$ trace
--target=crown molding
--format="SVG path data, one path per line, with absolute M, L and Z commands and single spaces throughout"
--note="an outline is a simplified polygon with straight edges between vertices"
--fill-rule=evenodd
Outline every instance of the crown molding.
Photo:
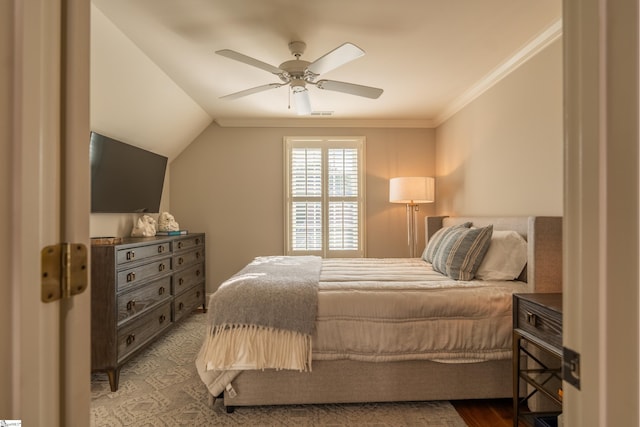
M 434 121 L 434 127 L 439 126 L 467 105 L 503 79 L 545 48 L 560 37 L 562 36 L 562 20 L 558 19 L 546 29 L 540 33 L 521 49 L 508 59 L 497 67 L 448 105 L 443 111 Z
M 302 128 L 306 127 L 327 128 L 436 128 L 518 68 L 549 45 L 562 36 L 562 20 L 558 19 L 535 37 L 521 49 L 508 59 L 502 63 L 472 86 L 461 95 L 446 106 L 440 114 L 434 119 L 335 119 L 323 117 L 305 118 L 242 119 L 224 118 L 214 119 L 220 127 L 275 127 Z
M 435 128 L 434 120 L 425 120 L 377 119 L 332 119 L 317 117 L 319 118 L 279 119 L 215 119 L 215 122 L 221 127 L 272 127 L 295 128 L 299 127 L 336 128 Z

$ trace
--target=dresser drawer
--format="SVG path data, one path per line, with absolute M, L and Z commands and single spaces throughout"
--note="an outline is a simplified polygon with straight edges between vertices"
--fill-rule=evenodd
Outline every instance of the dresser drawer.
M 119 271 L 117 274 L 117 290 L 120 291 L 131 287 L 147 280 L 169 274 L 171 271 L 171 262 L 170 258 L 163 258 L 158 260 L 131 268 Z
M 562 349 L 562 313 L 523 299 L 519 299 L 517 303 L 517 316 L 514 320 L 514 326 L 551 345 L 557 349 Z
M 204 290 L 202 284 L 189 289 L 174 299 L 174 321 L 179 321 L 184 315 L 188 314 L 199 306 L 204 305 Z
M 179 255 L 173 257 L 172 262 L 172 267 L 174 271 L 177 271 L 183 269 L 188 266 L 197 262 L 202 262 L 204 258 L 203 249 L 201 246 L 199 249 L 188 252 L 182 253 Z
M 202 236 L 197 236 L 195 237 L 191 237 L 183 238 L 173 242 L 173 251 L 176 252 L 193 248 L 200 246 L 203 246 L 204 240 Z
M 195 284 L 204 280 L 204 264 L 197 264 L 178 272 L 174 274 L 173 289 L 173 295 L 178 295 Z
M 139 317 L 118 330 L 117 347 L 118 345 L 118 362 L 122 361 L 123 359 L 149 341 L 162 331 L 171 325 L 171 302 L 167 301 L 166 303 L 150 311 L 149 313 Z
M 143 313 L 164 300 L 171 300 L 171 277 L 167 276 L 155 281 L 151 282 L 140 287 L 117 295 L 118 324 L 120 325 L 125 321 L 129 320 Z
M 117 250 L 116 261 L 118 265 L 125 265 L 134 262 L 143 260 L 170 252 L 170 242 L 166 242 L 162 243 L 158 243 L 142 246 L 138 246 Z

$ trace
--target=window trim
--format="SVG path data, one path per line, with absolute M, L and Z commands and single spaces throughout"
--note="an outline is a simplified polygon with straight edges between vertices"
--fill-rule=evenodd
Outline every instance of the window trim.
M 310 137 L 287 136 L 283 137 L 284 165 L 284 254 L 289 255 L 317 255 L 326 258 L 366 257 L 366 243 L 365 239 L 366 217 L 366 172 L 365 168 L 366 148 L 366 138 L 362 136 L 320 136 Z M 322 165 L 323 169 L 322 180 L 323 193 L 321 199 L 323 214 L 323 237 L 322 250 L 314 251 L 292 251 L 291 233 L 292 235 L 291 210 L 292 197 L 291 192 L 291 158 L 292 148 L 322 148 Z M 328 148 L 356 148 L 358 152 L 358 195 L 357 199 L 358 205 L 358 250 L 330 250 L 328 240 L 328 207 L 329 203 L 328 190 L 328 171 L 327 152 Z M 336 197 L 331 199 L 340 199 Z

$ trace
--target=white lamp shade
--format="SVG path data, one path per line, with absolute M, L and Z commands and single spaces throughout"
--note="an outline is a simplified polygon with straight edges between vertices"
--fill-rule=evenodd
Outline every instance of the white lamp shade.
M 435 181 L 433 177 L 399 177 L 390 179 L 389 196 L 389 201 L 393 203 L 410 203 L 414 204 L 423 203 L 429 203 L 434 202 L 434 183 Z

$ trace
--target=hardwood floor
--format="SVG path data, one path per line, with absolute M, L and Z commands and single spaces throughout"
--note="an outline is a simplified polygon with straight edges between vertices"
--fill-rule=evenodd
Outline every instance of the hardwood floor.
M 467 400 L 451 401 L 451 403 L 469 427 L 513 427 L 513 411 L 511 399 L 491 399 L 487 400 Z

